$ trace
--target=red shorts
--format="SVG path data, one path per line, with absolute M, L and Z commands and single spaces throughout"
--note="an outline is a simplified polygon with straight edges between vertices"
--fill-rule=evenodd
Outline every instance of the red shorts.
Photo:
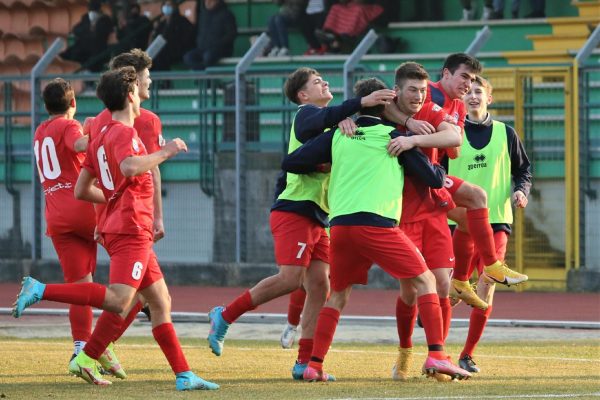
M 377 264 L 385 271 L 396 279 L 413 278 L 427 271 L 427 267 L 423 258 L 418 249 L 398 227 L 388 228 L 365 226 L 346 226 L 336 225 L 331 228 L 331 262 L 330 275 L 331 287 L 333 291 L 341 291 L 353 284 L 368 284 L 368 272 L 373 264 Z
M 57 234 L 49 236 L 57 253 L 62 270 L 65 282 L 70 283 L 75 282 L 90 274 L 94 275 L 96 268 L 97 245 L 92 236 L 84 237 L 73 232 L 69 233 Z
M 448 225 L 446 213 L 440 213 L 437 215 L 433 215 L 429 218 L 417 222 L 400 224 L 400 228 L 406 235 L 420 250 L 430 270 L 442 268 L 454 268 L 455 262 L 453 251 L 452 237 Z
M 110 257 L 110 261 L 109 284 L 124 284 L 135 288 L 141 290 L 149 286 L 155 282 L 163 278 L 163 276 L 155 254 L 152 248 L 153 242 L 150 235 L 135 235 L 103 234 L 104 244 Z
M 506 231 L 498 231 L 494 233 L 494 239 L 496 252 L 496 256 L 498 260 L 505 260 L 505 258 L 508 240 L 508 235 Z M 483 272 L 484 264 L 482 259 L 476 250 L 471 260 L 470 268 L 471 274 L 476 268 L 480 277 Z
M 276 211 L 272 211 L 270 215 L 270 226 L 274 241 L 275 257 L 277 265 L 287 265 L 308 267 L 312 260 L 320 260 L 329 263 L 329 238 L 325 229 L 311 219 L 292 212 Z
M 454 197 L 454 196 L 456 192 L 464 182 L 465 181 L 460 178 L 456 177 L 447 175 L 445 179 L 444 186 L 445 189 Z

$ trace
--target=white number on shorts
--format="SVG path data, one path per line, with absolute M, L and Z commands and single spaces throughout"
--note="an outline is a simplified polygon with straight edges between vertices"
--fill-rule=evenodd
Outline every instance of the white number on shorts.
M 51 137 L 46 137 L 42 142 L 40 150 L 40 144 L 38 140 L 35 141 L 34 146 L 34 153 L 36 158 L 36 162 L 40 179 L 42 183 L 47 179 L 55 179 L 59 177 L 61 173 L 61 168 L 58 159 L 54 142 Z M 40 163 L 40 157 L 41 159 L 41 166 Z
M 103 145 L 98 148 L 97 153 L 97 158 L 101 176 L 101 180 L 104 187 L 109 190 L 114 190 L 114 185 L 112 177 L 110 173 L 109 167 L 104 147 Z
M 307 244 L 302 242 L 298 242 L 298 246 L 301 248 L 299 250 L 296 258 L 299 259 L 301 258 L 303 253 L 305 249 Z
M 143 264 L 139 261 L 134 263 L 132 273 L 132 278 L 136 280 L 139 280 L 141 277 L 143 268 Z

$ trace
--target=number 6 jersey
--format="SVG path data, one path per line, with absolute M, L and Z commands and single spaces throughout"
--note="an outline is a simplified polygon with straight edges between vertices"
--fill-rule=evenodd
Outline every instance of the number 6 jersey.
M 36 129 L 33 146 L 39 178 L 44 190 L 45 200 L 45 215 L 47 223 L 46 235 L 50 236 L 70 232 L 75 232 L 85 236 L 93 236 L 95 221 L 94 207 L 91 203 L 74 199 L 74 189 L 85 155 L 84 153 L 77 153 L 74 148 L 75 142 L 83 136 L 81 125 L 78 121 L 59 116 L 45 121 Z

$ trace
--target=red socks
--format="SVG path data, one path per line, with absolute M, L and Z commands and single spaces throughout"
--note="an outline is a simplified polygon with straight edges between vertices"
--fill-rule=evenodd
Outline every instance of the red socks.
M 452 312 L 452 307 L 449 298 L 439 298 L 439 301 L 441 312 L 443 324 L 443 335 L 444 343 L 448 335 L 451 324 Z
M 298 326 L 300 321 L 301 314 L 303 310 L 306 297 L 306 291 L 301 287 L 290 294 L 290 301 L 289 301 L 287 317 L 289 325 Z
M 189 366 L 183 353 L 172 323 L 164 323 L 152 329 L 153 336 L 167 359 L 174 373 L 176 374 L 190 370 Z
M 321 370 L 322 368 L 322 363 L 330 347 L 340 316 L 340 311 L 330 307 L 325 307 L 320 310 L 317 324 L 314 335 L 313 349 L 309 366 Z
M 460 358 L 463 358 L 466 354 L 472 356 L 479 341 L 483 333 L 486 324 L 490 314 L 492 310 L 492 306 L 490 304 L 485 311 L 478 309 L 473 309 L 471 313 L 468 334 L 466 342 L 463 350 L 460 355 Z
M 470 234 L 485 266 L 491 265 L 497 262 L 494 239 L 494 234 L 489 221 L 488 212 L 488 208 L 481 208 L 483 209 L 467 210 L 467 221 Z
M 122 317 L 118 314 L 104 311 L 99 318 L 90 339 L 86 344 L 83 350 L 90 358 L 97 360 L 107 347 L 112 340 L 115 334 L 121 327 L 124 321 Z
M 417 297 L 417 301 L 420 317 L 425 331 L 426 339 L 428 346 L 437 345 L 442 346 L 444 342 L 443 335 L 443 324 L 441 311 L 439 301 L 439 297 L 434 292 Z
M 462 281 L 466 281 L 470 279 L 469 269 L 474 252 L 474 243 L 470 234 L 455 228 L 453 235 L 453 250 L 455 257 L 455 265 L 452 278 Z
M 403 302 L 402 298 L 398 296 L 396 306 L 396 314 L 397 328 L 400 345 L 401 348 L 412 348 L 412 338 L 417 312 L 417 307 L 414 305 L 410 306 Z
M 222 317 L 226 322 L 231 323 L 235 322 L 238 318 L 246 312 L 257 308 L 253 306 L 251 296 L 249 290 L 246 290 L 245 292 L 228 305 L 222 313 Z
M 313 348 L 313 339 L 309 339 L 301 338 L 298 343 L 299 344 L 298 357 L 297 361 L 301 364 L 307 364 L 310 360 Z
M 137 315 L 143 307 L 143 304 L 138 300 L 124 320 L 119 330 L 115 334 L 112 341 L 115 342 L 119 339 L 135 319 Z
M 73 341 L 82 341 L 87 342 L 91 336 L 92 328 L 92 324 L 93 316 L 91 306 L 71 305 L 69 309 L 69 317 L 71 328 Z
M 88 305 L 97 308 L 101 308 L 105 298 L 106 287 L 100 284 L 93 282 L 87 282 L 85 283 L 47 284 L 43 295 L 43 299 L 53 301 L 77 305 Z

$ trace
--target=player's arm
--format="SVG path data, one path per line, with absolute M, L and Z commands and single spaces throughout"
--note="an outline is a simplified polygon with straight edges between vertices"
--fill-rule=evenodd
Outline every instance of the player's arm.
M 433 188 L 442 188 L 445 180 L 446 172 L 439 164 L 432 164 L 426 155 L 418 148 L 413 148 L 411 150 L 404 152 L 398 156 L 398 162 L 404 166 L 406 172 L 407 172 L 421 180 L 426 185 Z
M 94 185 L 96 178 L 92 173 L 85 168 L 82 168 L 78 177 L 74 190 L 74 195 L 76 199 L 87 201 L 95 203 L 105 203 L 106 201 L 102 190 Z
M 414 133 L 420 135 L 426 135 L 434 133 L 436 130 L 432 124 L 426 121 L 420 120 L 416 120 L 410 115 L 403 113 L 399 108 L 396 103 L 393 101 L 386 105 L 383 115 L 386 119 L 402 126 Z
M 463 103 L 463 108 L 459 112 L 458 120 L 456 126 L 461 136 L 461 144 L 462 142 L 462 137 L 464 137 L 464 130 L 466 114 L 466 110 Z M 456 146 L 454 147 L 446 147 L 446 153 L 450 159 L 456 159 L 460 154 L 460 146 Z
M 462 136 L 458 131 L 458 127 L 450 123 L 442 121 L 438 126 L 436 133 L 431 135 L 419 135 L 403 136 L 400 134 L 395 134 L 388 144 L 388 151 L 391 155 L 396 156 L 403 152 L 415 147 L 432 148 L 443 148 L 459 146 L 462 144 Z
M 162 198 L 161 175 L 159 167 L 158 166 L 152 169 L 152 175 L 154 191 L 153 197 L 154 211 L 153 231 L 154 235 L 154 240 L 155 242 L 163 238 L 165 234 L 164 228 L 163 217 Z
M 281 167 L 284 171 L 297 174 L 306 174 L 314 172 L 326 172 L 326 169 L 323 165 L 331 162 L 331 154 L 332 142 L 334 133 L 329 131 L 308 141 L 293 152 L 285 156 L 282 162 Z
M 75 152 L 79 153 L 84 152 L 86 151 L 88 146 L 89 140 L 89 135 L 85 135 L 76 140 L 73 145 Z
M 527 198 L 530 192 L 532 181 L 531 165 L 523 144 L 512 127 L 506 126 L 507 130 L 509 153 L 511 160 L 511 174 L 513 178 L 514 186 L 512 200 L 516 207 L 523 208 L 527 206 L 528 200 Z
M 121 161 L 119 165 L 121 172 L 125 177 L 137 176 L 153 169 L 168 159 L 183 151 L 187 152 L 187 147 L 184 141 L 178 138 L 175 138 L 164 146 L 158 151 L 149 155 L 137 156 L 128 156 Z

